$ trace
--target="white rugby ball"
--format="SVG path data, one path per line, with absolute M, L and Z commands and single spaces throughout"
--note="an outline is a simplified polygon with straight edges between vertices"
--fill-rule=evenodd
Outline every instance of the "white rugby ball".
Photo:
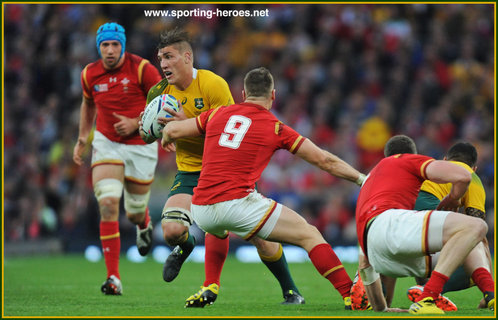
M 146 107 L 143 114 L 142 119 L 142 130 L 145 134 L 147 138 L 152 139 L 157 139 L 161 137 L 161 132 L 164 127 L 165 126 L 157 122 L 158 117 L 167 117 L 165 118 L 173 117 L 163 108 L 171 109 L 175 111 L 179 111 L 178 103 L 175 97 L 171 95 L 167 94 L 162 94 L 153 99 Z

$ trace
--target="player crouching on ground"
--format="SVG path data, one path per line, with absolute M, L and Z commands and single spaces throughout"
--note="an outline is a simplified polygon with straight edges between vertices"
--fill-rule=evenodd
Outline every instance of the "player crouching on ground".
M 460 204 L 459 199 L 464 195 L 471 180 L 471 175 L 466 169 L 448 161 L 440 160 L 417 154 L 415 143 L 405 135 L 393 136 L 386 144 L 384 153 L 386 157 L 377 164 L 368 175 L 359 194 L 356 211 L 357 233 L 362 252 L 359 263 L 359 271 L 370 303 L 375 311 L 385 311 L 389 303 L 385 301 L 379 273 L 388 276 L 390 283 L 386 288 L 386 296 L 393 297 L 395 277 L 430 277 L 422 293 L 410 307 L 409 312 L 413 314 L 445 314 L 435 303 L 449 277 L 459 265 L 464 265 L 479 289 L 483 292 L 488 308 L 494 309 L 494 282 L 487 268 L 487 260 L 479 258 L 485 255 L 481 246 L 477 246 L 485 237 L 487 230 L 487 224 L 481 219 L 454 212 Z M 451 191 L 440 203 L 437 210 L 428 210 L 420 211 L 412 210 L 422 183 L 427 179 L 439 183 L 452 183 Z M 440 254 L 432 256 L 435 252 Z

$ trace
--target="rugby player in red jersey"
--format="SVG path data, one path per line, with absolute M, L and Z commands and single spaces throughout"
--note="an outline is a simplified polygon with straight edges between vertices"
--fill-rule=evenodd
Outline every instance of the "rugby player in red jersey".
M 220 238 L 230 231 L 247 240 L 258 237 L 272 241 L 287 243 L 302 247 L 307 251 L 312 262 L 321 275 L 328 279 L 342 295 L 346 309 L 350 309 L 350 290 L 352 282 L 338 257 L 316 228 L 306 222 L 304 218 L 289 208 L 263 196 L 255 190 L 255 184 L 276 150 L 285 149 L 335 176 L 361 184 L 365 176 L 336 156 L 318 147 L 312 142 L 281 122 L 269 111 L 275 98 L 273 78 L 267 68 L 258 68 L 249 72 L 244 79 L 243 103 L 220 107 L 203 113 L 195 118 L 168 123 L 163 131 L 162 147 L 181 137 L 205 135 L 205 140 L 201 174 L 193 196 L 191 209 L 194 220 L 205 231 Z
M 453 212 L 460 206 L 459 200 L 465 193 L 471 180 L 471 175 L 465 168 L 450 162 L 416 154 L 416 146 L 412 139 L 403 135 L 393 136 L 386 144 L 385 151 L 386 157 L 375 166 L 365 180 L 358 198 L 356 212 L 357 232 L 361 251 L 359 267 L 361 277 L 370 303 L 375 311 L 389 311 L 383 293 L 379 274 L 385 275 L 394 280 L 399 277 L 430 277 L 422 293 L 410 307 L 409 312 L 413 314 L 445 314 L 435 303 L 449 277 L 458 266 L 463 265 L 484 295 L 488 308 L 494 309 L 494 282 L 489 271 L 486 269 L 487 263 L 482 257 L 481 247 L 475 247 L 486 236 L 487 226 L 482 219 Z M 439 183 L 452 183 L 451 191 L 440 203 L 437 210 L 429 210 L 419 211 L 413 210 L 421 185 L 426 179 Z M 388 285 L 390 291 L 394 291 L 394 285 Z M 392 292 L 387 292 L 385 296 L 392 296 Z
M 145 144 L 139 135 L 138 128 L 139 115 L 144 109 L 148 90 L 161 79 L 159 71 L 147 60 L 125 51 L 126 38 L 124 27 L 114 22 L 104 24 L 97 30 L 96 45 L 101 59 L 87 65 L 81 73 L 81 81 L 83 92 L 80 115 L 79 134 L 73 153 L 73 161 L 80 166 L 83 162 L 82 156 L 90 139 L 93 126 L 96 120 L 96 129 L 93 134 L 92 171 L 92 181 L 100 212 L 100 237 L 107 270 L 107 279 L 101 287 L 102 292 L 109 295 L 120 295 L 122 291 L 119 270 L 120 238 L 118 219 L 120 199 L 124 191 L 124 206 L 128 219 L 137 226 L 137 246 L 141 255 L 146 255 L 152 246 L 152 227 L 147 206 L 157 160 L 157 144 Z

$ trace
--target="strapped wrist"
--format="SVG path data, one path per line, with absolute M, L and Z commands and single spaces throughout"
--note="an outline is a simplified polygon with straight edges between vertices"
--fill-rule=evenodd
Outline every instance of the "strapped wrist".
M 358 178 L 355 182 L 357 185 L 362 186 L 363 183 L 366 177 L 366 175 L 362 173 L 360 173 Z

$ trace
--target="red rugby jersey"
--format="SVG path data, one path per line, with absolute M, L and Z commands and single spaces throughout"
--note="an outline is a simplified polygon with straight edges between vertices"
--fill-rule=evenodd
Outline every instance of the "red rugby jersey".
M 113 126 L 119 119 L 114 116 L 112 112 L 132 118 L 138 117 L 145 107 L 147 94 L 150 88 L 162 79 L 158 70 L 149 61 L 131 53 L 126 52 L 123 65 L 116 69 L 110 70 L 105 69 L 101 60 L 88 64 L 81 73 L 81 81 L 84 97 L 88 99 L 94 100 L 97 110 L 96 129 L 109 139 L 116 142 L 127 144 L 145 144 L 139 135 L 138 131 L 134 134 L 126 137 L 122 137 L 117 134 Z
M 242 103 L 229 106 L 225 106 L 204 112 L 196 118 L 199 131 L 205 134 L 204 148 L 201 174 L 191 202 L 197 205 L 212 204 L 244 197 L 254 190 L 255 184 L 268 164 L 274 152 L 279 149 L 286 149 L 294 154 L 306 139 L 295 131 L 278 120 L 271 112 L 259 105 L 248 103 Z
M 408 154 L 398 154 L 383 159 L 372 169 L 360 191 L 356 206 L 356 224 L 359 243 L 365 251 L 363 235 L 367 223 L 370 219 L 389 209 L 413 209 L 421 186 L 423 181 L 427 179 L 425 170 L 428 164 L 435 159 L 424 155 Z

